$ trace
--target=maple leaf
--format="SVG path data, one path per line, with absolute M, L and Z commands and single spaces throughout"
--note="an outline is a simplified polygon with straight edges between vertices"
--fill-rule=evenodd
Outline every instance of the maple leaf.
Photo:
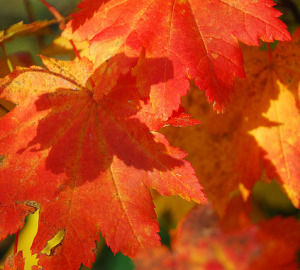
M 255 48 L 243 48 L 246 61 L 245 68 L 248 80 L 238 80 L 227 112 L 223 115 L 218 115 L 209 109 L 208 105 L 202 93 L 196 89 L 192 89 L 191 94 L 183 103 L 184 107 L 188 108 L 188 113 L 202 120 L 205 124 L 193 127 L 189 127 L 184 130 L 169 128 L 162 131 L 171 142 L 189 153 L 188 158 L 194 166 L 207 195 L 220 215 L 223 215 L 231 192 L 243 186 L 250 191 L 258 180 L 264 180 L 274 179 L 282 186 L 295 206 L 299 207 L 299 170 L 300 158 L 298 150 L 300 139 L 298 131 L 300 127 L 299 104 L 299 60 L 299 31 L 293 35 L 294 42 L 290 43 L 282 43 L 273 52 L 273 63 L 269 64 L 269 57 L 267 52 L 260 51 Z
M 57 23 L 57 20 L 53 19 L 53 20 L 38 21 L 28 24 L 24 24 L 23 21 L 22 21 L 11 26 L 6 30 L 1 30 L 0 33 L 0 43 L 5 41 L 9 41 L 11 39 L 16 37 L 30 35 L 30 34 L 34 34 L 38 31 L 55 23 Z
M 297 252 L 299 248 L 300 233 L 299 232 L 300 225 L 295 218 L 288 218 L 284 219 L 280 217 L 275 218 L 262 222 L 257 225 L 248 224 L 248 226 L 234 231 L 228 232 L 223 231 L 217 218 L 209 206 L 194 208 L 186 217 L 178 227 L 172 236 L 171 252 L 166 246 L 157 247 L 140 253 L 135 260 L 137 270 L 156 269 L 178 269 L 176 270 L 186 269 L 201 269 L 236 269 L 245 270 L 284 269 L 294 270 L 298 269 L 297 256 Z M 238 219 L 239 215 L 234 218 Z
M 141 249 L 159 244 L 158 227 L 149 188 L 153 188 L 163 195 L 177 194 L 186 199 L 202 203 L 206 201 L 190 163 L 184 160 L 186 154 L 177 148 L 170 146 L 163 135 L 150 128 L 151 116 L 148 100 L 142 100 L 136 89 L 135 78 L 129 73 L 121 76 L 118 81 L 112 84 L 109 76 L 114 69 L 113 59 L 94 72 L 92 62 L 85 58 L 81 60 L 66 62 L 43 57 L 43 61 L 47 69 L 36 67 L 18 69 L 9 76 L 0 81 L 0 96 L 15 102 L 18 106 L 12 111 L 0 119 L 0 154 L 5 158 L 0 165 L 0 177 L 5 180 L 0 183 L 1 197 L 1 209 L 3 221 L 0 226 L 0 234 L 11 217 L 21 218 L 27 214 L 17 212 L 24 206 L 28 212 L 40 207 L 39 228 L 32 247 L 34 253 L 41 252 L 49 240 L 60 231 L 64 231 L 64 238 L 60 244 L 52 250 L 52 256 L 40 254 L 39 264 L 47 270 L 54 266 L 77 270 L 82 263 L 90 267 L 95 257 L 95 241 L 99 241 L 99 230 L 114 253 L 120 251 L 132 257 Z M 147 119 L 143 122 L 143 107 L 146 107 Z M 103 90 L 99 81 L 103 82 Z
M 239 48 L 238 40 L 250 45 L 258 45 L 258 37 L 267 42 L 278 40 L 290 40 L 290 36 L 283 22 L 278 19 L 281 13 L 273 8 L 274 2 L 270 0 L 249 0 L 245 1 L 229 0 L 211 0 L 207 1 L 189 0 L 182 1 L 176 0 L 144 0 L 140 1 L 130 0 L 115 0 L 107 1 L 83 0 L 79 6 L 81 11 L 73 15 L 73 19 L 69 22 L 63 35 L 80 40 L 91 40 L 91 53 L 97 53 L 99 64 L 122 50 L 130 57 L 137 57 L 142 47 L 146 48 L 146 58 L 160 57 L 170 60 L 154 67 L 149 61 L 141 62 L 136 69 L 137 81 L 140 91 L 146 95 L 145 90 L 151 89 L 150 94 L 151 101 L 157 114 L 165 119 L 172 115 L 172 110 L 177 110 L 180 103 L 180 97 L 186 94 L 189 87 L 189 79 L 194 78 L 197 86 L 206 91 L 209 102 L 214 102 L 214 108 L 219 111 L 223 111 L 229 99 L 234 83 L 235 76 L 244 77 L 244 73 L 242 65 L 242 55 Z
M 258 127 L 250 132 L 255 138 L 259 145 L 263 150 L 263 163 L 269 178 L 275 179 L 280 183 L 295 207 L 300 207 L 300 147 L 300 137 L 299 133 L 300 125 L 300 91 L 300 68 L 299 62 L 300 54 L 300 28 L 293 35 L 293 43 L 289 43 L 279 44 L 274 51 L 272 64 L 266 72 L 268 74 L 260 76 L 268 76 L 265 93 L 271 96 L 270 107 L 263 113 L 264 117 L 275 124 L 269 127 Z M 267 162 L 271 160 L 272 166 Z M 271 142 L 269 138 L 273 138 Z
M 201 92 L 192 85 L 190 94 L 187 98 L 183 100 L 183 106 L 187 108 L 188 113 L 201 120 L 204 124 L 197 126 L 185 128 L 184 132 L 180 129 L 176 129 L 172 127 L 167 127 L 162 131 L 173 144 L 184 149 L 189 153 L 188 159 L 193 165 L 201 183 L 205 188 L 206 194 L 214 206 L 219 215 L 223 215 L 229 200 L 231 192 L 239 188 L 241 182 L 247 189 L 251 189 L 256 181 L 260 179 L 260 174 L 259 151 L 257 144 L 253 138 L 247 134 L 249 121 L 242 121 L 244 115 L 249 118 L 257 119 L 260 126 L 263 122 L 258 121 L 262 119 L 257 117 L 261 113 L 257 110 L 250 113 L 245 113 L 245 108 L 249 102 L 250 98 L 246 91 L 243 95 L 234 93 L 232 100 L 227 112 L 223 115 L 218 115 L 210 109 L 203 92 Z

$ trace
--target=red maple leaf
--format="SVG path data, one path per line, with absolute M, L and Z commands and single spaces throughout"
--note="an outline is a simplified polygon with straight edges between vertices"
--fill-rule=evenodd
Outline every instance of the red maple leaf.
M 106 1 L 84 0 L 78 5 L 81 9 L 68 24 L 64 35 L 81 40 L 91 40 L 91 53 L 98 53 L 98 62 L 100 63 L 121 51 L 125 51 L 128 57 L 136 57 L 140 52 L 141 47 L 145 48 L 147 58 L 160 58 L 165 59 L 158 65 L 153 65 L 148 61 L 141 61 L 136 70 L 138 87 L 147 97 L 150 88 L 150 98 L 157 114 L 166 119 L 172 114 L 172 110 L 177 110 L 180 103 L 180 97 L 186 94 L 189 87 L 189 79 L 194 78 L 197 86 L 205 91 L 209 102 L 214 102 L 214 108 L 219 111 L 223 111 L 230 97 L 230 93 L 233 87 L 235 76 L 244 77 L 241 52 L 239 48 L 238 40 L 250 45 L 258 45 L 258 37 L 267 42 L 278 40 L 290 40 L 290 36 L 283 22 L 278 19 L 281 13 L 273 8 L 274 2 L 270 0 L 247 0 L 243 1 L 229 0 L 211 0 L 207 1 L 189 0 L 184 1 L 174 0 L 139 0 L 116 0 Z
M 202 203 L 206 201 L 190 163 L 184 160 L 185 154 L 177 148 L 170 146 L 164 136 L 151 128 L 152 123 L 157 121 L 149 108 L 149 100 L 141 98 L 136 89 L 136 80 L 130 73 L 122 75 L 116 83 L 106 84 L 104 90 L 93 79 L 109 78 L 110 69 L 101 67 L 94 72 L 90 61 L 85 58 L 81 60 L 67 62 L 46 58 L 42 58 L 47 69 L 36 67 L 19 69 L 0 81 L 0 98 L 5 98 L 19 104 L 15 109 L 0 119 L 0 154 L 2 158 L 0 165 L 0 190 L 6 190 L 0 195 L 1 219 L 0 230 L 2 238 L 20 225 L 19 221 L 31 210 L 40 207 L 39 229 L 32 247 L 34 253 L 41 252 L 49 240 L 63 229 L 64 238 L 61 244 L 52 251 L 52 256 L 40 255 L 39 264 L 50 270 L 54 265 L 58 268 L 78 269 L 81 263 L 90 267 L 95 257 L 95 241 L 99 241 L 100 230 L 108 244 L 114 252 L 122 251 L 126 255 L 133 256 L 142 248 L 159 245 L 158 226 L 149 188 L 157 189 L 161 194 L 168 195 L 178 194 L 186 199 Z M 113 60 L 105 67 L 113 67 Z

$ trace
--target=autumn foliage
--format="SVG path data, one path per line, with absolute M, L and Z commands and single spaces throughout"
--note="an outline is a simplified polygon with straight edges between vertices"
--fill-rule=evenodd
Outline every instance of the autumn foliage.
M 258 181 L 278 183 L 296 208 L 300 208 L 300 118 L 299 114 L 300 74 L 300 29 L 291 36 L 272 0 L 209 0 L 205 1 L 193 0 L 83 0 L 68 22 L 52 7 L 48 7 L 56 19 L 28 24 L 19 23 L 0 32 L 0 42 L 5 52 L 5 42 L 18 36 L 35 34 L 52 24 L 58 23 L 63 32 L 50 46 L 41 50 L 43 66 L 36 65 L 23 56 L 7 56 L 16 67 L 12 72 L 0 79 L 0 104 L 9 111 L 0 120 L 0 239 L 16 233 L 24 226 L 26 216 L 39 210 L 39 227 L 31 248 L 39 260 L 35 269 L 79 269 L 81 264 L 91 267 L 95 259 L 100 233 L 114 253 L 121 252 L 134 260 L 138 269 L 298 269 L 297 252 L 300 247 L 300 224 L 294 217 L 253 221 L 252 189 Z M 159 227 L 153 201 L 159 194 L 167 196 L 176 195 L 200 205 L 191 211 L 180 223 L 172 236 L 171 250 L 160 244 Z M 20 251 L 7 259 L 3 269 L 24 269 L 24 260 Z M 52 249 L 50 255 L 42 252 L 48 241 L 60 232 L 64 233 L 63 240 Z M 275 49 L 260 50 L 259 44 L 279 41 Z M 54 57 L 62 51 L 70 58 L 67 62 Z M 8 109 L 8 101 L 16 105 Z

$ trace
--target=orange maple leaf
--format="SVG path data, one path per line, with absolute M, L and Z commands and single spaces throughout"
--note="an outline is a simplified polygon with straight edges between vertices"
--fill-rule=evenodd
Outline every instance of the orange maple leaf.
M 250 131 L 263 151 L 263 164 L 270 179 L 275 179 L 280 183 L 295 207 L 300 207 L 300 106 L 300 65 L 298 59 L 300 59 L 300 28 L 293 36 L 293 43 L 287 43 L 279 44 L 272 54 L 273 58 L 271 65 L 263 69 L 258 77 L 254 78 L 259 83 L 265 80 L 265 87 L 263 90 L 264 94 L 270 97 L 268 110 L 263 111 L 263 116 L 273 125 L 258 127 Z M 265 97 L 262 101 L 267 101 Z
M 104 90 L 93 79 L 108 78 L 110 71 L 101 67 L 94 72 L 92 62 L 85 58 L 81 60 L 66 62 L 43 57 L 43 61 L 47 69 L 36 67 L 18 69 L 9 76 L 0 81 L 0 98 L 4 97 L 18 104 L 15 109 L 0 119 L 0 154 L 2 158 L 0 165 L 1 190 L 0 203 L 1 218 L 0 229 L 2 238 L 20 225 L 20 220 L 30 211 L 40 207 L 39 229 L 32 247 L 34 253 L 41 252 L 49 240 L 63 229 L 64 238 L 61 244 L 53 249 L 51 256 L 41 254 L 39 262 L 46 270 L 53 266 L 77 270 L 81 263 L 90 267 L 95 257 L 95 241 L 99 241 L 100 230 L 108 244 L 115 253 L 121 250 L 125 255 L 133 256 L 142 248 L 159 245 L 158 226 L 149 188 L 153 188 L 163 195 L 177 194 L 188 200 L 204 203 L 206 198 L 190 164 L 183 158 L 187 155 L 177 148 L 170 146 L 164 136 L 151 128 L 152 123 L 157 122 L 147 99 L 142 99 L 136 90 L 135 78 L 128 74 L 123 74 L 115 84 L 107 83 Z
M 223 215 L 230 197 L 231 192 L 239 188 L 240 184 L 250 190 L 258 180 L 265 181 L 265 171 L 269 179 L 275 179 L 281 184 L 295 206 L 299 208 L 300 189 L 299 184 L 300 174 L 300 159 L 299 150 L 300 136 L 298 131 L 300 127 L 299 104 L 299 51 L 299 31 L 293 35 L 293 41 L 280 44 L 273 52 L 273 63 L 269 63 L 268 52 L 248 47 L 244 49 L 244 53 L 246 61 L 245 68 L 248 80 L 238 80 L 227 112 L 223 115 L 218 115 L 209 109 L 208 105 L 202 93 L 193 89 L 190 96 L 186 98 L 183 104 L 191 115 L 202 120 L 204 124 L 193 127 L 189 127 L 184 130 L 171 128 L 163 131 L 171 142 L 189 153 L 188 158 L 194 166 L 208 197 L 212 202 L 219 214 Z
M 17 23 L 11 26 L 6 30 L 1 30 L 0 33 L 0 43 L 2 42 L 6 42 L 13 38 L 21 36 L 24 36 L 36 33 L 37 32 L 42 29 L 47 27 L 55 23 L 57 23 L 57 20 L 53 19 L 53 20 L 38 21 L 28 24 L 23 24 L 23 21 Z

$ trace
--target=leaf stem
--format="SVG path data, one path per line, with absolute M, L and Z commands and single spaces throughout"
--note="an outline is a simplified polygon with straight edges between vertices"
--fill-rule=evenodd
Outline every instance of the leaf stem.
M 71 38 L 70 42 L 73 48 L 73 50 L 75 54 L 78 58 L 80 61 L 81 57 L 75 45 L 73 40 Z
M 33 11 L 32 6 L 30 0 L 23 0 L 27 14 L 28 18 L 30 22 L 34 22 L 35 20 Z
M 59 26 L 61 30 L 64 30 L 65 26 L 65 18 L 51 5 L 45 0 L 40 0 L 48 9 L 58 21 L 59 22 Z
M 27 14 L 28 18 L 31 24 L 32 23 L 35 21 L 35 17 L 31 2 L 29 1 L 31 0 L 23 0 L 24 4 Z M 44 44 L 42 35 L 38 33 L 37 32 L 36 38 L 39 48 L 42 48 Z
M 5 56 L 8 67 L 11 73 L 13 71 L 13 67 L 11 62 L 7 53 L 7 51 L 3 42 L 0 43 Z
M 14 254 L 18 253 L 17 252 L 18 242 L 19 234 L 20 230 L 19 229 L 15 235 L 14 251 Z
M 62 31 L 65 29 L 66 25 L 66 20 L 57 10 L 45 0 L 40 0 L 48 9 L 58 21 L 59 22 L 59 26 Z M 81 56 L 80 56 L 78 51 L 73 41 L 74 40 L 70 40 L 70 42 L 73 48 L 75 55 L 79 58 L 77 59 L 81 59 Z

